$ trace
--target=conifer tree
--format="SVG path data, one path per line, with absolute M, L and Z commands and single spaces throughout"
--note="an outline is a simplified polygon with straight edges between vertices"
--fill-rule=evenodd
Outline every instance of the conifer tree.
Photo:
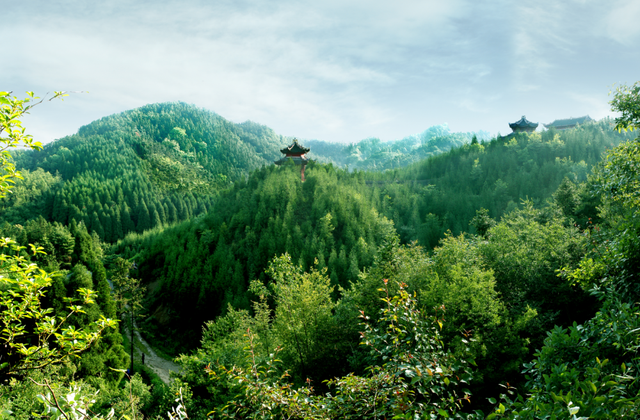
M 135 225 L 131 217 L 130 213 L 129 208 L 126 204 L 127 203 L 123 203 L 123 208 L 121 212 L 122 226 L 124 235 L 125 234 L 131 232 L 135 232 Z
M 91 230 L 97 233 L 99 237 L 104 237 L 104 229 L 101 222 L 99 217 L 96 211 L 93 211 L 91 218 Z
M 149 211 L 144 200 L 140 200 L 140 204 L 138 208 L 138 216 L 137 218 L 138 222 L 136 231 L 140 233 L 151 228 L 151 218 L 149 214 Z

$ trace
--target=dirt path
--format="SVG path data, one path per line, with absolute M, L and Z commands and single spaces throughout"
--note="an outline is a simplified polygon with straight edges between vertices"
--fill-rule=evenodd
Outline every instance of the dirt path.
M 137 363 L 142 363 L 142 353 L 145 355 L 144 364 L 155 372 L 165 384 L 170 385 L 170 372 L 179 373 L 181 369 L 179 365 L 169 360 L 167 360 L 157 355 L 146 341 L 142 337 L 136 329 L 134 333 L 136 339 L 134 345 L 134 361 Z M 126 334 L 131 334 L 127 329 Z M 140 350 L 141 346 L 145 350 Z

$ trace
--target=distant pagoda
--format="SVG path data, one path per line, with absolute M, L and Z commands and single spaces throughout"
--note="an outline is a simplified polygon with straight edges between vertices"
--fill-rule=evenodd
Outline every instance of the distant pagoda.
M 301 165 L 301 179 L 304 183 L 305 179 L 304 173 L 306 165 L 310 160 L 304 155 L 311 150 L 310 149 L 300 145 L 294 137 L 293 144 L 280 150 L 285 156 L 279 160 L 274 162 L 277 165 L 281 165 L 285 163 L 290 157 L 296 165 Z
M 556 120 L 551 123 L 547 124 L 543 124 L 547 129 L 554 128 L 557 130 L 566 130 L 574 127 L 579 124 L 581 125 L 587 122 L 595 121 L 588 115 L 582 117 L 565 119 Z
M 532 132 L 538 127 L 538 123 L 534 123 L 526 119 L 523 115 L 522 118 L 514 123 L 509 123 L 510 128 L 512 129 L 514 133 L 521 132 Z

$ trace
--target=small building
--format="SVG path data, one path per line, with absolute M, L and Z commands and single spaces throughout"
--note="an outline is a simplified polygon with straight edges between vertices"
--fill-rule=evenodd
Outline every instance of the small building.
M 310 160 L 304 155 L 309 152 L 310 149 L 300 145 L 294 137 L 293 144 L 280 150 L 285 156 L 277 161 L 273 162 L 277 165 L 281 165 L 291 158 L 296 165 L 301 165 L 301 179 L 304 183 L 305 179 L 304 173 L 306 165 Z
M 521 119 L 513 123 L 509 123 L 510 128 L 512 129 L 514 133 L 521 132 L 532 132 L 538 127 L 538 123 L 534 123 L 526 119 L 523 115 Z
M 595 121 L 588 115 L 582 117 L 565 119 L 556 120 L 551 123 L 547 124 L 543 124 L 547 129 L 554 128 L 557 130 L 565 130 L 573 128 L 579 124 L 581 125 L 585 123 L 591 121 Z

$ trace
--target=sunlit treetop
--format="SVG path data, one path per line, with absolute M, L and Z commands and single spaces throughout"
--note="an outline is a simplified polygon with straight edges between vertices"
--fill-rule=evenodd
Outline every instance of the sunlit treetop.
M 616 130 L 621 131 L 634 130 L 640 128 L 640 82 L 635 82 L 632 86 L 622 85 L 618 86 L 613 93 L 613 98 L 610 102 L 613 111 L 621 112 L 619 113 L 623 114 L 615 119 L 616 125 Z

